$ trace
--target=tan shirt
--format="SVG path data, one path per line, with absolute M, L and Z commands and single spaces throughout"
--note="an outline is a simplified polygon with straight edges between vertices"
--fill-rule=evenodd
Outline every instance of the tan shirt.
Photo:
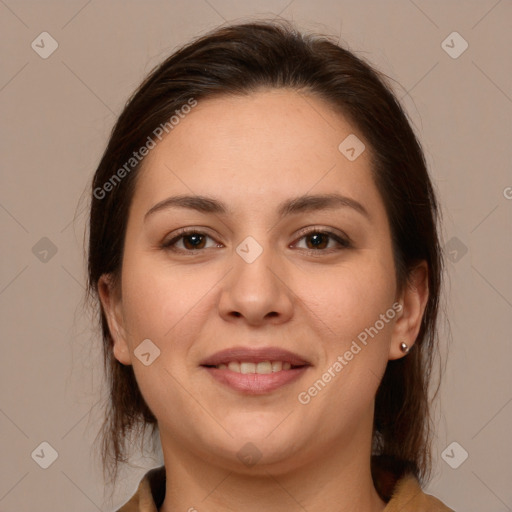
M 385 512 L 455 512 L 433 496 L 423 493 L 417 480 L 413 475 L 407 475 L 400 479 L 396 484 L 393 491 L 392 496 L 385 509 Z M 137 491 L 131 499 L 116 512 L 157 512 L 163 502 L 165 494 L 165 466 L 153 469 L 146 473 L 139 485 Z

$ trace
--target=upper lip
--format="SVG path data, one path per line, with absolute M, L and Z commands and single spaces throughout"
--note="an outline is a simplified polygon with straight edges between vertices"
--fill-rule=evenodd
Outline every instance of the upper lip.
M 202 366 L 216 366 L 220 364 L 226 364 L 232 361 L 248 362 L 257 363 L 267 361 L 278 361 L 287 362 L 294 366 L 300 366 L 309 365 L 310 363 L 300 356 L 287 350 L 276 347 L 252 348 L 234 347 L 217 352 L 205 359 L 199 364 Z

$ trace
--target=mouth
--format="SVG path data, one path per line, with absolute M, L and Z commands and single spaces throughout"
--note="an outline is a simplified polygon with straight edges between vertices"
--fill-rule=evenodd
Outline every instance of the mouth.
M 264 375 L 299 368 L 306 365 L 293 365 L 286 361 L 263 361 L 258 363 L 247 361 L 235 361 L 233 360 L 226 363 L 221 363 L 217 365 L 213 366 L 204 365 L 205 367 L 214 368 L 222 370 L 228 369 L 233 372 L 244 374 L 255 374 Z
M 308 368 L 312 366 L 310 362 L 298 355 L 288 351 L 272 347 L 257 349 L 234 348 L 218 352 L 205 360 L 200 365 L 217 381 L 229 387 L 245 394 L 263 394 L 271 392 L 298 379 Z

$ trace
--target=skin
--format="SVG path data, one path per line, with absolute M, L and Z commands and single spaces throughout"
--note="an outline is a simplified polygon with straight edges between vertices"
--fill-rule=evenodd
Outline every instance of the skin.
M 398 346 L 402 341 L 412 346 L 418 333 L 428 294 L 426 264 L 419 265 L 402 291 L 397 287 L 388 220 L 382 199 L 370 174 L 370 146 L 354 161 L 349 161 L 337 148 L 350 133 L 365 141 L 357 129 L 322 100 L 290 90 L 262 90 L 247 96 L 225 97 L 201 101 L 146 158 L 138 180 L 128 220 L 120 288 L 113 287 L 107 274 L 100 281 L 100 296 L 114 339 L 114 355 L 121 363 L 133 366 L 142 394 L 158 421 L 167 477 L 166 497 L 161 510 L 256 511 L 382 511 L 385 505 L 376 492 L 370 475 L 370 452 L 375 394 L 389 359 L 404 357 Z M 307 359 L 312 364 L 299 380 L 264 395 L 250 397 L 216 382 L 199 364 L 205 357 L 232 346 L 285 348 Z M 306 406 L 298 402 L 298 394 L 308 389 L 348 349 L 359 333 L 371 326 L 397 301 L 404 307 Z M 368 217 L 350 207 L 301 212 L 280 218 L 276 213 L 280 202 L 300 196 L 335 192 L 357 201 L 368 211 Z M 225 203 L 229 214 L 206 213 L 184 208 L 162 209 L 144 218 L 149 209 L 166 198 L 180 194 L 209 196 Z M 192 227 L 208 235 L 195 253 L 190 238 L 176 241 L 177 252 L 161 247 L 183 227 Z M 332 238 L 320 238 L 320 249 L 315 247 L 315 234 L 305 237 L 302 228 L 325 229 L 350 237 L 352 245 L 345 249 Z M 250 235 L 264 250 L 256 260 L 248 264 L 234 249 Z M 133 353 L 144 339 L 149 339 L 160 349 L 160 356 L 146 367 Z M 244 465 L 236 455 L 248 441 L 254 444 L 262 456 L 254 466 Z

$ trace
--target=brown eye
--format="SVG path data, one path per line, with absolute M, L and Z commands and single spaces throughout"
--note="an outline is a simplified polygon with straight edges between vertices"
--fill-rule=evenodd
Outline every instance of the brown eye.
M 189 252 L 206 249 L 210 247 L 220 247 L 223 245 L 215 242 L 212 237 L 202 232 L 191 230 L 182 231 L 171 239 L 162 243 L 161 248 L 164 249 L 177 252 Z M 207 246 L 208 239 L 212 240 L 214 243 Z
M 310 243 L 307 243 L 308 248 L 313 249 L 324 249 L 327 247 L 329 240 L 329 236 L 324 233 L 312 233 L 305 236 L 305 240 L 310 240 Z
M 313 253 L 314 252 L 328 252 L 350 248 L 352 245 L 348 238 L 344 238 L 338 234 L 329 231 L 317 230 L 310 230 L 309 232 L 303 233 L 297 244 L 303 240 L 305 240 L 305 247 L 297 247 Z
M 206 239 L 204 235 L 197 233 L 193 233 L 195 234 L 190 234 L 182 237 L 183 239 L 183 244 L 186 249 L 200 249 L 204 248 L 204 243 Z

